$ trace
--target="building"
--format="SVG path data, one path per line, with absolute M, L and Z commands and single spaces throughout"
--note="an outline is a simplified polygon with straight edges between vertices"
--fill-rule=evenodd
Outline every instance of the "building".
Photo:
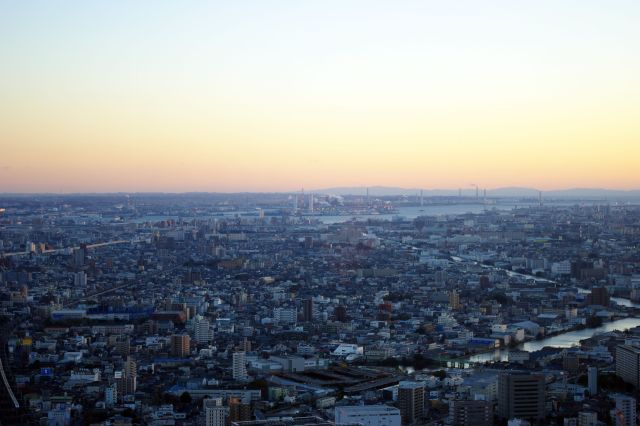
M 616 347 L 616 374 L 627 383 L 631 384 L 637 388 L 640 387 L 640 348 L 627 345 L 620 345 Z
M 588 369 L 588 389 L 591 396 L 595 396 L 597 394 L 598 390 L 598 371 L 597 367 L 591 366 Z
M 419 422 L 424 415 L 424 407 L 425 401 L 424 388 L 423 384 L 417 382 L 403 381 L 399 383 L 398 390 L 398 404 L 400 411 L 402 420 L 402 424 L 411 424 Z
M 109 340 L 113 347 L 113 353 L 121 356 L 126 357 L 130 355 L 130 337 L 126 335 L 116 335 L 114 336 L 110 336 Z
M 543 375 L 517 372 L 501 373 L 498 379 L 498 407 L 497 412 L 498 416 L 504 419 L 521 419 L 536 422 L 542 421 L 545 417 L 545 380 Z
M 347 425 L 352 425 L 356 424 L 364 426 L 401 426 L 401 417 L 400 410 L 394 407 L 383 405 L 366 405 L 364 406 L 341 406 L 335 408 L 335 422 L 336 426 Z
M 273 313 L 274 321 L 278 324 L 297 324 L 297 310 L 292 308 L 274 308 Z
M 47 414 L 47 425 L 52 426 L 67 426 L 71 425 L 71 404 L 57 404 L 57 406 L 50 410 Z
M 303 312 L 303 321 L 308 322 L 313 321 L 314 317 L 314 303 L 312 298 L 307 299 L 303 300 L 302 304 Z
M 246 356 L 245 352 L 234 352 L 232 359 L 232 375 L 234 380 L 243 381 L 247 379 L 248 377 L 246 366 Z
M 252 414 L 251 409 L 251 405 L 248 403 L 244 403 L 242 399 L 238 397 L 232 397 L 228 399 L 229 418 L 229 422 L 236 422 L 247 421 L 251 420 Z
M 105 388 L 105 403 L 106 407 L 112 407 L 116 404 L 118 395 L 117 392 L 117 386 L 114 384 L 111 385 Z
M 85 272 L 83 271 L 79 271 L 81 272 L 76 272 L 74 275 L 74 287 L 86 287 L 87 283 L 87 276 Z
M 489 401 L 477 400 L 456 400 L 450 402 L 449 410 L 451 420 L 453 426 L 489 426 L 493 425 L 493 403 Z
M 595 412 L 579 412 L 578 417 L 578 426 L 597 426 L 598 422 L 597 413 Z
M 315 416 L 308 416 L 306 417 L 272 417 L 267 419 L 242 422 L 232 422 L 230 426 L 334 426 L 334 423 Z
M 459 298 L 459 294 L 456 290 L 452 290 L 449 294 L 449 304 L 451 309 L 454 310 L 459 310 L 461 307 Z
M 347 311 L 346 307 L 343 305 L 339 305 L 334 309 L 334 314 L 336 321 L 342 322 L 346 322 L 348 318 Z
M 205 418 L 205 426 L 226 426 L 228 414 L 228 408 L 223 406 L 221 398 L 214 398 L 212 399 L 203 399 L 203 407 Z
M 202 344 L 207 344 L 213 341 L 213 330 L 210 323 L 207 319 L 200 318 L 195 321 L 195 339 L 197 343 Z
M 171 354 L 173 357 L 182 358 L 188 357 L 190 353 L 190 337 L 187 335 L 171 335 Z
M 597 305 L 601 306 L 608 307 L 610 303 L 610 297 L 606 288 L 607 287 L 593 287 L 590 294 L 587 297 L 587 305 Z
M 126 395 L 135 394 L 137 387 L 137 363 L 129 356 L 124 364 L 123 369 L 115 372 L 114 376 L 116 388 L 116 396 L 121 399 Z
M 615 408 L 613 418 L 615 418 L 615 426 L 629 426 L 637 424 L 636 403 L 636 399 L 632 397 L 628 396 L 621 395 L 615 397 Z

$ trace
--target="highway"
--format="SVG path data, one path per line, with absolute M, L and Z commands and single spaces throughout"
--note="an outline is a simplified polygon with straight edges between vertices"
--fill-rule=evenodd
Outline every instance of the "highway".
M 3 385 L 6 391 L 6 393 L 9 397 L 14 408 L 19 410 L 20 405 L 11 387 L 8 379 L 4 369 L 4 365 L 2 361 L 2 356 L 0 356 L 0 375 L 2 379 Z M 4 347 L 2 350 L 4 351 Z
M 90 244 L 86 246 L 89 249 L 112 245 L 130 243 L 138 243 L 143 240 L 137 239 L 131 240 L 117 240 L 105 242 Z M 80 248 L 78 245 L 74 247 L 70 247 L 57 249 L 44 250 L 41 254 L 52 254 Z M 0 257 L 5 257 L 22 256 L 31 254 L 33 252 L 26 251 L 21 252 L 16 252 L 4 253 L 0 254 Z

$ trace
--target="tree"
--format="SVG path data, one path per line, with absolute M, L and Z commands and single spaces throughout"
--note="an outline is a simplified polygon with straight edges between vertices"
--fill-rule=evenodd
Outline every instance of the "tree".
M 447 375 L 446 371 L 442 370 L 439 370 L 432 373 L 433 375 L 441 380 L 445 379 L 447 376 Z
M 184 404 L 188 404 L 192 402 L 192 398 L 189 392 L 183 392 L 180 397 L 180 402 Z

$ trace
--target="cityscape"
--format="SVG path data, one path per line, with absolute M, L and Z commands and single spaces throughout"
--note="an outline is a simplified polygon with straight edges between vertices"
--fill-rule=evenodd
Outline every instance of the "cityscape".
M 635 424 L 640 365 L 640 205 L 630 203 L 536 199 L 481 199 L 473 193 L 463 197 L 377 196 L 366 188 L 360 195 L 282 194 L 147 194 L 4 196 L 0 224 L 1 260 L 3 417 L 18 423 L 44 421 L 50 424 L 369 425 L 431 424 L 438 425 L 545 424 Z M 447 209 L 469 209 L 472 213 L 446 213 Z
M 184 1 L 0 0 L 0 426 L 638 426 L 640 385 L 640 2 L 625 0 L 456 1 L 404 0 L 188 0 Z

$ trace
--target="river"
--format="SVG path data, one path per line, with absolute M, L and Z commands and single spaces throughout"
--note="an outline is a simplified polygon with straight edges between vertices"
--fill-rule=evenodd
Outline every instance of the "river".
M 543 349 L 544 347 L 567 348 L 579 345 L 580 340 L 589 338 L 597 334 L 604 333 L 616 330 L 623 331 L 640 325 L 640 318 L 625 318 L 607 323 L 599 327 L 568 332 L 560 334 L 540 340 L 529 341 L 518 346 L 517 350 L 529 352 L 534 352 Z M 472 356 L 468 359 L 472 362 L 485 362 L 508 361 L 509 349 L 505 348 Z

